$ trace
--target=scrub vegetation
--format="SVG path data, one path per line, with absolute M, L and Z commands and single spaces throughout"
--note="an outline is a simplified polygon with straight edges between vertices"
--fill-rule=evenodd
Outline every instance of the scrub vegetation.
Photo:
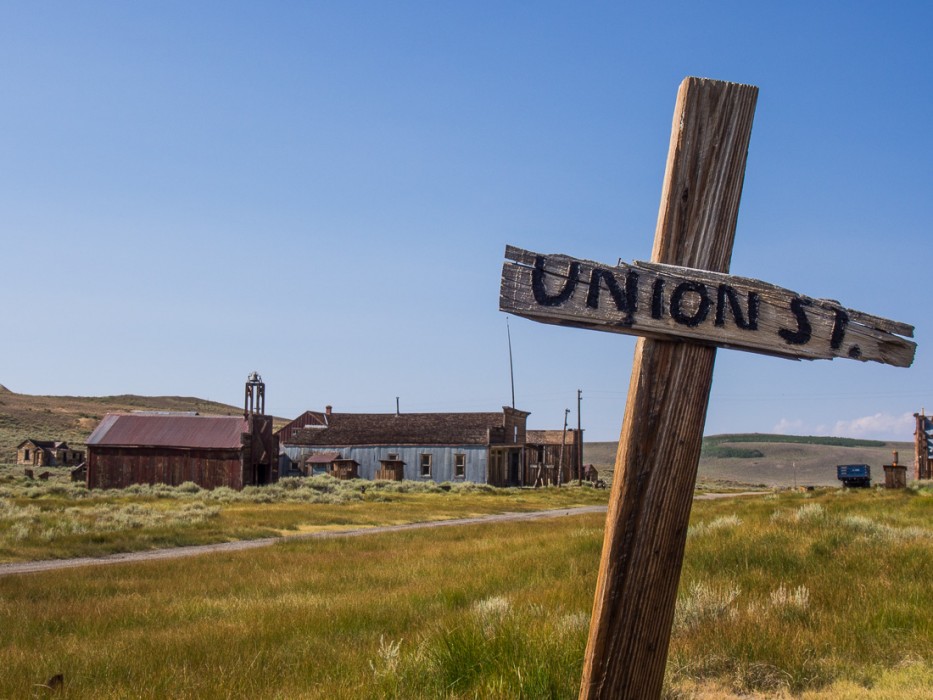
M 605 520 L 600 514 L 567 518 L 388 533 L 350 539 L 293 541 L 262 549 L 179 560 L 115 565 L 0 578 L 0 697 L 34 697 L 48 679 L 62 673 L 61 698 L 576 698 Z M 933 569 L 933 484 L 923 483 L 901 492 L 828 490 L 695 502 L 690 526 L 665 688 L 665 698 L 769 698 L 852 699 L 929 698 L 933 680 L 933 606 L 928 605 Z M 459 497 L 452 492 L 409 494 L 442 509 Z M 303 508 L 322 507 L 335 517 L 353 504 L 294 504 Z M 510 511 L 521 507 L 510 502 L 525 494 L 505 495 Z M 404 500 L 387 504 L 404 510 Z
M 47 469 L 54 474 L 47 480 L 27 480 L 21 467 L 0 467 L 0 562 L 86 556 L 305 533 L 325 529 L 375 526 L 448 519 L 506 512 L 522 512 L 607 503 L 609 492 L 586 485 L 544 489 L 500 489 L 481 484 L 464 483 L 341 481 L 328 476 L 282 478 L 275 484 L 236 491 L 225 487 L 207 491 L 190 482 L 176 487 L 161 484 L 139 485 L 117 490 L 96 490 L 70 481 L 67 469 Z

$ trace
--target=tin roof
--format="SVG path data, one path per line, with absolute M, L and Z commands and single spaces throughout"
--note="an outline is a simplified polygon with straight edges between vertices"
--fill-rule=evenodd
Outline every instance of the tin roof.
M 105 416 L 86 441 L 87 446 L 119 446 L 164 447 L 210 449 L 241 449 L 241 434 L 249 431 L 247 420 L 236 416 L 201 416 L 186 414 L 110 414 Z
M 340 452 L 322 452 L 320 453 L 314 453 L 305 459 L 305 464 L 328 464 L 341 457 Z

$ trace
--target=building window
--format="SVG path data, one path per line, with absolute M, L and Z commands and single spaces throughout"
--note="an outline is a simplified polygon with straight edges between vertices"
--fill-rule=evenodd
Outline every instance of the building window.
M 397 461 L 399 458 L 397 453 L 388 453 L 387 458 L 389 460 Z
M 30 451 L 27 447 L 27 449 L 24 449 L 24 461 L 28 461 L 30 458 Z
M 460 478 L 465 478 L 466 454 L 454 454 L 454 463 L 455 469 L 454 473 L 455 477 Z
M 422 453 L 420 460 L 420 475 L 423 477 L 431 477 L 432 459 L 432 455 L 428 453 Z

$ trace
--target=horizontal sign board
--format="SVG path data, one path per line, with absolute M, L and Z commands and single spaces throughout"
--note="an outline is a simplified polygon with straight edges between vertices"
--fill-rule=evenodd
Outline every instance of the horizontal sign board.
M 701 270 L 643 262 L 610 266 L 560 255 L 543 255 L 508 246 L 501 279 L 500 310 L 542 322 L 670 340 L 679 340 L 764 353 L 795 359 L 828 359 L 842 357 L 906 367 L 912 363 L 917 344 L 905 338 L 913 336 L 913 327 L 846 308 L 834 301 L 812 298 L 757 280 Z

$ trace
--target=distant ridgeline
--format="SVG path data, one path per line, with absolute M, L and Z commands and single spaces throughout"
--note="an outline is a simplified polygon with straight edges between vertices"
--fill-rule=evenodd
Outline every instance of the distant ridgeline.
M 733 443 L 785 443 L 819 445 L 842 447 L 884 447 L 887 443 L 883 441 L 837 437 L 819 436 L 800 436 L 752 433 L 754 434 L 729 434 L 704 437 L 701 456 L 709 458 L 737 458 L 741 459 L 760 458 L 765 456 L 759 449 L 734 447 Z

